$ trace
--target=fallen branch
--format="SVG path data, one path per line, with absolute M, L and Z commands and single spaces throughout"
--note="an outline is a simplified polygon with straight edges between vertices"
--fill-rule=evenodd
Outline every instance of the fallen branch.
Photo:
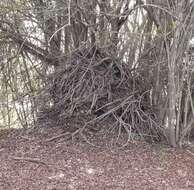
M 11 156 L 11 159 L 18 161 L 23 161 L 30 162 L 38 164 L 40 164 L 44 165 L 48 167 L 48 164 L 47 164 L 39 159 L 35 158 L 25 157 L 19 157 Z
M 71 134 L 68 132 L 64 133 L 63 133 L 56 136 L 50 138 L 45 141 L 46 142 L 50 142 L 56 140 L 60 138 L 65 137 L 65 136 Z

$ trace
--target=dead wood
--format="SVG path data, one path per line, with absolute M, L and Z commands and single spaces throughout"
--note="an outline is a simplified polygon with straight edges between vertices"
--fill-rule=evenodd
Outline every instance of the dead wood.
M 154 108 L 149 101 L 148 94 L 150 93 L 144 82 L 146 82 L 135 72 L 130 70 L 128 64 L 111 55 L 106 51 L 102 49 L 88 49 L 84 47 L 73 53 L 62 66 L 49 76 L 48 80 L 48 84 L 44 90 L 43 95 L 45 104 L 40 109 L 38 121 L 43 124 L 47 122 L 49 126 L 62 126 L 67 129 L 67 123 L 75 118 L 83 124 L 83 129 L 79 129 L 71 130 L 73 136 L 81 133 L 92 123 L 100 123 L 105 120 L 112 122 L 114 127 L 116 126 L 129 134 L 129 140 L 131 138 L 130 134 L 135 133 L 145 138 L 159 139 L 161 135 L 160 123 L 157 119 Z M 48 140 L 51 141 L 66 135 L 61 134 Z

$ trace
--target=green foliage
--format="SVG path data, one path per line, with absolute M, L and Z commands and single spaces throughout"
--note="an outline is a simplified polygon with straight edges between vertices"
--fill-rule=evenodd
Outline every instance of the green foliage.
M 167 24 L 163 25 L 165 26 L 160 26 L 157 28 L 156 29 L 156 33 L 160 35 L 161 34 L 165 35 L 164 34 L 166 35 L 167 33 L 167 35 L 174 31 L 176 28 L 176 22 L 174 21 L 167 21 Z

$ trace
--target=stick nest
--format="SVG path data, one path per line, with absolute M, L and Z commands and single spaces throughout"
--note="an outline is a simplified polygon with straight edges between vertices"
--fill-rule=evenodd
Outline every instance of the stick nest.
M 63 125 L 65 127 L 68 122 L 73 120 L 75 123 L 75 117 L 78 121 L 82 122 L 85 127 L 90 123 L 94 123 L 111 122 L 112 127 L 120 130 L 117 131 L 126 131 L 129 137 L 134 133 L 146 138 L 149 137 L 157 139 L 161 136 L 161 130 L 157 116 L 157 111 L 151 104 L 148 97 L 150 92 L 150 87 L 137 71 L 131 67 L 130 63 L 126 63 L 109 54 L 101 49 L 91 49 L 83 48 L 75 52 L 67 58 L 63 65 L 58 67 L 48 78 L 48 82 L 42 95 L 45 98 L 39 113 L 38 121 L 45 124 L 45 122 L 52 124 L 52 126 Z

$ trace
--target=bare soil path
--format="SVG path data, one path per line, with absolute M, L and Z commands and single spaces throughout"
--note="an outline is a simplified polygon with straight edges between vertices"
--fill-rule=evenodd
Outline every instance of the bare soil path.
M 159 145 L 152 145 L 142 142 L 135 141 L 128 144 L 125 148 L 119 149 L 110 149 L 105 146 L 95 147 L 83 141 L 78 139 L 74 141 L 70 140 L 65 140 L 63 138 L 47 141 L 54 136 L 62 133 L 62 129 L 42 129 L 37 131 L 9 130 L 4 130 L 0 131 L 0 190 L 194 190 L 194 147 L 192 146 L 183 150 L 177 149 L 173 149 Z M 96 137 L 95 141 L 101 141 L 100 143 L 107 144 L 108 139 L 100 140 Z

